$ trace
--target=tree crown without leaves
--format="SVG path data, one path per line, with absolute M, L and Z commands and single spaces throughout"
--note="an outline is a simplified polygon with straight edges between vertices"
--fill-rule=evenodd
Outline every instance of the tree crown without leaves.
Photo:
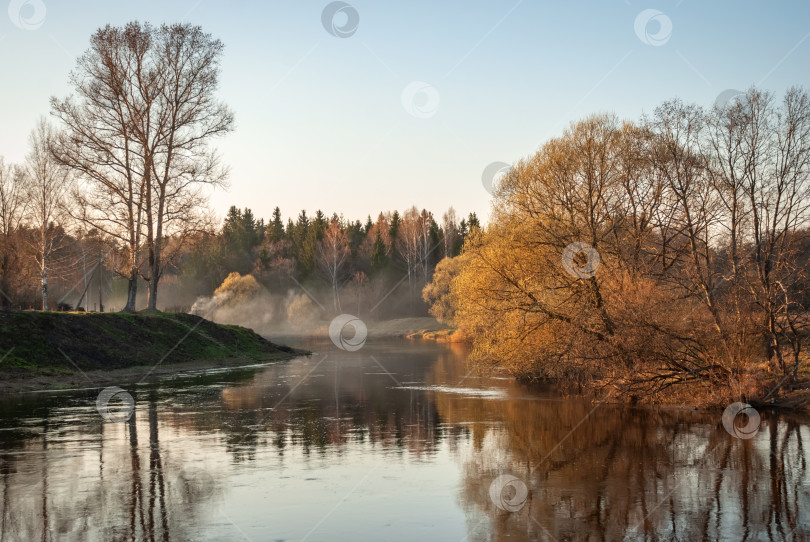
M 158 28 L 132 21 L 123 27 L 105 26 L 92 36 L 90 49 L 80 57 L 70 79 L 75 93 L 62 100 L 51 98 L 52 112 L 62 123 L 62 129 L 53 146 L 53 154 L 60 162 L 77 173 L 81 184 L 73 193 L 80 209 L 78 218 L 106 233 L 127 247 L 130 255 L 122 272 L 131 279 L 130 296 L 127 307 L 133 309 L 138 274 L 149 280 L 149 307 L 156 307 L 157 287 L 164 270 L 167 253 L 166 239 L 200 231 L 209 225 L 204 187 L 224 185 L 227 175 L 210 143 L 212 138 L 226 134 L 233 129 L 233 114 L 216 97 L 223 44 L 197 26 L 186 24 L 162 25 Z

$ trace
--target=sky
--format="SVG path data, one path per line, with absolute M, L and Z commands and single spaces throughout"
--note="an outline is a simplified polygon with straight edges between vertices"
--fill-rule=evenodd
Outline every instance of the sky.
M 218 97 L 233 109 L 237 121 L 234 132 L 213 142 L 231 171 L 229 188 L 212 194 L 211 205 L 221 218 L 231 205 L 251 208 L 258 217 L 268 218 L 277 205 L 285 217 L 319 209 L 354 219 L 415 205 L 441 215 L 451 204 L 460 215 L 473 211 L 486 221 L 492 200 L 481 178 L 492 162 L 512 163 L 537 151 L 544 141 L 561 133 L 570 122 L 596 112 L 610 112 L 632 120 L 674 96 L 709 107 L 722 92 L 758 86 L 780 95 L 792 85 L 810 86 L 810 2 L 669 0 L 665 1 L 611 0 L 580 2 L 523 0 L 519 1 L 313 1 L 231 2 L 206 0 L 115 2 L 108 1 L 4 0 L 9 9 L 0 11 L 0 155 L 10 162 L 21 162 L 27 151 L 27 137 L 38 117 L 49 114 L 49 97 L 69 95 L 68 75 L 96 29 L 107 24 L 122 25 L 132 20 L 160 23 L 191 22 L 225 43 Z

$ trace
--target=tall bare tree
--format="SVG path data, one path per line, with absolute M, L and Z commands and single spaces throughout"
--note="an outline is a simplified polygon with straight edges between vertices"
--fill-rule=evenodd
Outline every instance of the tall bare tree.
M 70 80 L 79 95 L 62 101 L 52 99 L 53 113 L 65 123 L 65 131 L 55 151 L 58 160 L 81 173 L 85 186 L 80 198 L 84 209 L 83 218 L 126 244 L 131 255 L 128 272 L 130 284 L 126 310 L 134 310 L 138 274 L 144 275 L 149 284 L 147 306 L 156 309 L 158 285 L 163 272 L 166 238 L 202 228 L 206 223 L 204 185 L 224 185 L 227 173 L 209 146 L 211 138 L 227 133 L 233 127 L 233 114 L 214 97 L 218 87 L 219 63 L 224 45 L 196 26 L 187 24 L 163 25 L 157 29 L 147 24 L 132 22 L 123 27 L 108 26 L 94 33 L 90 50 L 81 57 Z M 143 269 L 139 259 L 142 245 L 146 250 L 147 265 Z
M 59 250 L 66 234 L 65 226 L 68 217 L 66 200 L 70 190 L 70 171 L 57 162 L 51 151 L 54 135 L 52 128 L 43 117 L 30 136 L 30 150 L 25 163 L 26 191 L 29 208 L 28 216 L 32 227 L 37 231 L 34 254 L 40 270 L 42 299 L 42 310 L 48 310 L 48 276 L 53 267 L 53 256 Z
M 51 98 L 52 114 L 62 121 L 62 127 L 51 150 L 58 161 L 76 173 L 77 185 L 74 195 L 78 204 L 78 219 L 100 230 L 126 247 L 127 257 L 122 273 L 128 280 L 127 300 L 123 310 L 129 312 L 135 311 L 144 221 L 145 201 L 149 193 L 149 185 L 145 180 L 144 156 L 135 132 L 135 123 L 139 108 L 132 94 L 132 82 L 150 44 L 150 36 L 136 28 L 120 29 L 107 26 L 92 35 L 90 49 L 80 57 L 69 79 L 75 93 L 62 100 Z
M 226 134 L 233 129 L 233 113 L 216 99 L 221 57 L 224 45 L 199 27 L 188 24 L 173 24 L 153 30 L 147 26 L 144 30 L 152 35 L 152 45 L 148 53 L 148 78 L 138 78 L 137 83 L 143 104 L 148 105 L 138 118 L 137 131 L 148 167 L 145 172 L 146 183 L 152 187 L 147 198 L 147 241 L 149 269 L 147 278 L 149 283 L 148 308 L 156 308 L 159 281 L 163 272 L 163 252 L 167 236 L 203 229 L 205 214 L 200 212 L 204 203 L 203 186 L 224 186 L 228 171 L 221 166 L 218 156 L 209 146 L 212 138 Z
M 810 220 L 810 98 L 806 90 L 793 88 L 788 90 L 780 104 L 775 102 L 771 94 L 755 89 L 750 90 L 743 100 L 745 128 L 742 144 L 751 167 L 746 168 L 742 184 L 742 190 L 750 215 L 748 232 L 752 250 L 754 272 L 748 285 L 757 305 L 761 308 L 767 340 L 767 353 L 771 370 L 786 373 L 790 370 L 784 357 L 782 343 L 787 341 L 793 352 L 793 372 L 797 372 L 801 347 L 797 318 L 804 308 L 796 306 L 794 286 L 802 271 L 797 265 L 799 230 L 807 227 Z

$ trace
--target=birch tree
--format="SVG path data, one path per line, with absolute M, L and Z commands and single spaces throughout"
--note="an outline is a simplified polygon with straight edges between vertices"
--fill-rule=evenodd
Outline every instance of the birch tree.
M 349 247 L 349 241 L 342 227 L 341 221 L 337 216 L 333 216 L 324 232 L 322 239 L 317 244 L 317 262 L 330 285 L 332 293 L 334 311 L 338 315 L 341 311 L 339 296 L 339 287 L 344 277 L 348 261 L 351 254 Z
M 61 246 L 65 236 L 64 226 L 68 215 L 66 206 L 70 188 L 70 171 L 58 163 L 51 152 L 54 135 L 51 127 L 43 117 L 29 137 L 30 151 L 25 161 L 26 189 L 26 197 L 29 207 L 28 217 L 31 225 L 37 232 L 34 254 L 40 271 L 42 299 L 42 310 L 49 310 L 48 297 L 48 275 L 54 266 L 53 257 Z
M 148 293 L 148 308 L 156 309 L 159 282 L 163 272 L 163 252 L 167 235 L 178 235 L 201 229 L 205 224 L 201 212 L 205 199 L 201 189 L 205 186 L 224 186 L 228 172 L 221 164 L 216 152 L 209 147 L 211 140 L 233 130 L 233 113 L 216 98 L 221 56 L 225 46 L 199 27 L 188 24 L 161 25 L 153 34 L 152 48 L 149 52 L 150 72 L 157 75 L 138 87 L 144 99 L 155 97 L 149 108 L 139 116 L 138 132 L 148 165 L 144 174 L 151 188 L 147 201 Z
M 166 240 L 171 236 L 182 236 L 205 229 L 207 222 L 205 186 L 224 184 L 227 172 L 209 145 L 211 138 L 232 130 L 233 114 L 216 99 L 222 43 L 191 24 L 162 25 L 157 30 L 150 25 L 133 22 L 121 27 L 106 26 L 93 34 L 90 50 L 80 58 L 70 80 L 76 94 L 64 100 L 52 99 L 52 111 L 64 123 L 64 134 L 59 140 L 55 154 L 61 162 L 81 175 L 84 187 L 78 196 L 84 210 L 81 218 L 118 239 L 128 247 L 130 255 L 128 274 L 130 284 L 126 310 L 134 310 L 138 275 L 142 275 L 148 282 L 147 308 L 156 309 L 159 280 L 163 274 Z M 146 253 L 146 266 L 140 260 L 142 246 Z
M 124 268 L 118 271 L 128 279 L 127 295 L 124 312 L 135 312 L 146 201 L 151 189 L 145 175 L 144 156 L 134 129 L 139 108 L 132 94 L 131 84 L 138 66 L 142 65 L 150 42 L 150 36 L 135 26 L 124 30 L 107 25 L 92 36 L 90 49 L 80 57 L 69 79 L 74 94 L 64 99 L 51 98 L 52 114 L 62 122 L 61 130 L 54 140 L 52 151 L 56 159 L 75 173 L 78 180 L 74 195 L 78 210 L 76 217 L 91 227 L 99 229 L 126 248 L 127 256 Z

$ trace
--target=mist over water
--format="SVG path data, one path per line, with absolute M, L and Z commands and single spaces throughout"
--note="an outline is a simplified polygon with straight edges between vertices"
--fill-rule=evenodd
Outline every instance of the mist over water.
M 281 335 L 287 337 L 305 336 L 327 338 L 329 320 L 340 314 L 349 313 L 367 322 L 382 322 L 392 319 L 413 317 L 424 318 L 428 316 L 425 304 L 421 297 L 421 282 L 411 285 L 400 283 L 386 289 L 386 284 L 381 281 L 372 281 L 366 288 L 346 287 L 339 288 L 336 295 L 325 285 L 314 281 L 305 285 L 294 286 L 281 293 L 273 293 L 263 286 L 259 286 L 247 295 L 240 295 L 231 291 L 216 291 L 213 296 L 200 295 L 191 305 L 187 312 L 219 323 L 241 325 L 267 336 Z

